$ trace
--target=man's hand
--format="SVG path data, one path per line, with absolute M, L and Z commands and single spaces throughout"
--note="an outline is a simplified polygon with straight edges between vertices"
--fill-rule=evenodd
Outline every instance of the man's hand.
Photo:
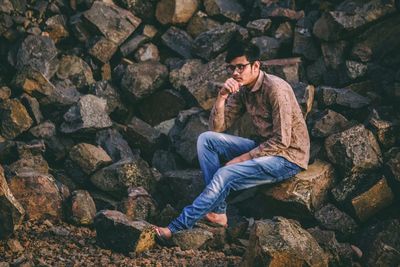
M 239 156 L 234 158 L 225 164 L 225 166 L 226 166 L 238 163 L 252 159 L 252 156 L 251 158 L 250 153 L 245 153 Z
M 222 87 L 219 92 L 219 95 L 223 98 L 225 99 L 228 98 L 229 94 L 232 94 L 238 92 L 240 87 L 241 86 L 239 82 L 238 82 L 232 78 L 228 78 L 230 79 L 227 79 Z

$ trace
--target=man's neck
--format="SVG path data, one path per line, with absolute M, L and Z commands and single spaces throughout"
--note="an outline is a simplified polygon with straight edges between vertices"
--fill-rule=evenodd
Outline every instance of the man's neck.
M 257 75 L 255 77 L 252 82 L 249 83 L 246 87 L 251 90 L 253 88 L 257 81 L 260 74 L 260 70 L 259 70 Z

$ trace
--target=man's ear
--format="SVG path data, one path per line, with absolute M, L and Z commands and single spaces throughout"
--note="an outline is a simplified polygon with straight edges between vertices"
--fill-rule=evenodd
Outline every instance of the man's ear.
M 257 68 L 255 69 L 260 69 L 261 64 L 260 61 L 256 60 L 258 61 L 254 61 L 253 66 Z

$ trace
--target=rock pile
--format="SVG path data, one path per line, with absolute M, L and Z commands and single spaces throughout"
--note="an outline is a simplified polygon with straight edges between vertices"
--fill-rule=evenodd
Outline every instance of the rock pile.
M 0 239 L 10 238 L 24 220 L 61 222 L 96 227 L 98 245 L 124 253 L 147 251 L 155 246 L 150 224 L 166 224 L 202 190 L 202 181 L 196 157 L 196 138 L 207 129 L 208 116 L 221 83 L 229 76 L 224 67 L 225 51 L 231 42 L 246 41 L 260 47 L 263 70 L 286 79 L 291 84 L 303 111 L 312 140 L 310 167 L 290 180 L 275 186 L 266 186 L 235 193 L 230 199 L 229 228 L 212 228 L 200 222 L 195 229 L 178 233 L 171 242 L 183 249 L 203 249 L 236 252 L 231 254 L 243 256 L 242 265 L 295 266 L 349 266 L 357 261 L 367 266 L 397 265 L 400 260 L 400 240 L 399 233 L 400 151 L 399 125 L 400 77 L 400 31 L 399 0 L 352 1 L 193 0 L 129 1 L 122 0 L 52 1 L 1 0 L 0 5 Z M 254 135 L 251 123 L 245 114 L 228 132 L 247 137 Z M 361 259 L 353 257 L 358 251 L 353 244 L 363 251 Z

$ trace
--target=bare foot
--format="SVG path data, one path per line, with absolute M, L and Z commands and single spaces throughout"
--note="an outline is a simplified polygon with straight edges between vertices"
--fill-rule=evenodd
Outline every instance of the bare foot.
M 205 215 L 205 218 L 209 221 L 213 223 L 219 224 L 223 226 L 226 226 L 228 220 L 226 214 L 221 214 L 210 212 Z

